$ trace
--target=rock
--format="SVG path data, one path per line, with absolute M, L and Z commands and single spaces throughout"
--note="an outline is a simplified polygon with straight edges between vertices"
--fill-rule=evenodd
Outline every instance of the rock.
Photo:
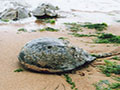
M 30 8 L 32 6 L 30 5 L 29 4 L 24 1 L 26 0 L 22 0 L 18 1 L 19 0 L 15 1 L 11 1 L 8 3 L 12 4 L 13 7 L 19 7 Z
M 1 19 L 16 20 L 18 20 L 30 17 L 31 16 L 28 10 L 22 7 L 17 7 L 15 8 L 9 8 L 3 11 L 0 16 Z
M 56 11 L 58 10 L 58 7 L 52 6 L 54 5 L 48 4 L 43 3 L 41 4 L 34 10 L 32 11 L 34 12 L 32 12 L 35 17 L 40 18 L 48 18 L 57 17 L 58 15 Z
M 40 72 L 51 72 L 49 73 L 63 72 L 67 71 L 72 70 L 80 66 L 81 66 L 87 62 L 90 62 L 94 60 L 96 58 L 90 55 L 85 51 L 81 48 L 78 48 L 65 43 L 64 42 L 63 40 L 52 38 L 38 38 L 40 39 L 36 39 L 29 42 L 24 46 L 19 54 L 18 58 L 20 62 L 25 68 Z

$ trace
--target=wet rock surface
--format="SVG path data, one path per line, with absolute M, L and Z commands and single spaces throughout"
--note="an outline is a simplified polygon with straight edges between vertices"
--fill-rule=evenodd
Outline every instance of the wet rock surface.
M 54 5 L 47 3 L 49 4 L 45 3 L 40 4 L 35 10 L 32 11 L 34 12 L 32 12 L 35 17 L 40 18 L 53 18 L 58 16 L 57 12 L 58 8 L 59 7 L 52 6 Z
M 76 68 L 86 63 L 87 62 L 93 61 L 96 58 L 91 56 L 88 53 L 81 48 L 73 47 L 72 45 L 72 47 L 65 43 L 61 40 L 53 38 L 38 38 L 40 39 L 36 39 L 29 42 L 24 46 L 19 54 L 18 58 L 20 62 L 25 68 L 40 72 L 62 72 L 71 70 Z
M 0 19 L 4 19 L 13 20 L 18 20 L 30 17 L 31 16 L 29 11 L 23 7 L 14 7 L 16 8 L 11 8 L 5 9 L 2 13 L 1 11 L 0 18 Z

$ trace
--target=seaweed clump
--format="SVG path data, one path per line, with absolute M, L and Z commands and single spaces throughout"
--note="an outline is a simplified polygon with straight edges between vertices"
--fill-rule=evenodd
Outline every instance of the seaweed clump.
M 21 29 L 18 29 L 18 31 L 27 32 L 27 29 L 23 28 L 19 28 Z
M 9 22 L 9 20 L 7 19 L 1 19 L 1 21 L 5 22 Z
M 80 23 L 64 23 L 68 28 L 70 31 L 75 32 L 82 31 L 82 28 L 94 29 L 98 31 L 102 31 L 107 29 L 108 25 L 105 23 L 95 23 L 97 24 L 87 23 L 82 24 Z
M 85 27 L 89 29 L 95 29 L 99 31 L 103 31 L 103 30 L 107 29 L 108 25 L 105 23 L 97 23 L 95 24 L 89 23 L 81 26 L 84 27 Z
M 115 56 L 110 59 L 112 59 L 120 61 L 120 57 L 119 56 Z
M 96 40 L 94 41 L 97 43 L 120 43 L 120 36 L 117 36 L 110 33 L 100 33 L 102 34 L 98 35 Z
M 21 68 L 14 70 L 14 72 L 21 72 L 25 71 Z
M 55 19 L 48 19 L 45 21 L 46 23 L 55 24 L 56 20 L 55 22 Z
M 103 65 L 99 66 L 100 70 L 107 76 L 109 76 L 107 77 L 111 76 L 111 74 L 120 74 L 120 65 L 115 62 L 112 62 L 108 60 L 104 60 L 105 64 L 106 65 Z
M 116 83 L 111 83 L 107 80 L 101 80 L 95 84 L 93 84 L 96 88 L 96 90 L 119 90 L 120 88 L 120 83 L 114 82 Z
M 72 33 L 73 36 L 78 37 L 96 37 L 96 35 L 90 34 L 82 34 L 76 33 Z
M 65 40 L 69 38 L 63 37 L 59 37 L 58 39 Z
M 55 24 L 56 22 L 56 20 L 54 19 L 44 18 L 46 19 L 41 19 L 37 20 L 45 23 Z
M 64 74 L 65 80 L 66 78 L 67 83 L 71 85 L 71 89 L 74 90 L 78 90 L 78 88 L 76 88 L 76 86 L 74 82 L 73 82 L 71 77 L 67 74 Z
M 56 29 L 55 29 L 51 27 L 46 27 L 42 29 L 39 29 L 39 31 L 47 31 L 56 32 L 60 30 Z
M 70 31 L 75 32 L 82 31 L 82 29 L 81 24 L 77 23 L 64 23 L 68 28 Z

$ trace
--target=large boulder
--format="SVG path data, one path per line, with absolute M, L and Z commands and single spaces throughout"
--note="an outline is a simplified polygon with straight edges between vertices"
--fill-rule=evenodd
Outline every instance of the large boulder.
M 14 20 L 18 20 L 30 17 L 31 16 L 29 11 L 23 7 L 14 7 L 16 8 L 11 8 L 5 9 L 2 13 L 1 11 L 0 18 L 3 19 Z
M 43 3 L 39 5 L 36 9 L 32 11 L 33 15 L 38 18 L 53 18 L 58 16 L 57 12 L 58 8 L 59 7 L 52 6 L 54 5 L 47 3 L 49 4 Z
M 84 50 L 82 48 L 78 48 L 70 45 L 65 42 L 62 40 L 57 39 L 53 38 L 38 38 L 40 39 L 36 39 L 29 42 L 23 47 L 19 54 L 18 58 L 20 62 L 25 68 L 40 72 L 48 72 L 52 73 L 59 72 L 63 72 L 67 71 L 72 70 L 80 66 L 81 66 L 87 62 L 90 62 L 94 60 L 95 58 L 90 55 Z

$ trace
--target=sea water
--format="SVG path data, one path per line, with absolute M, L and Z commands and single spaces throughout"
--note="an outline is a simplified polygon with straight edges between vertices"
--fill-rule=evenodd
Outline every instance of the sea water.
M 25 7 L 32 11 L 33 10 L 40 4 L 38 3 L 44 3 L 42 2 L 49 3 L 50 3 L 54 5 L 59 7 L 60 8 L 60 12 L 62 13 L 59 13 L 67 18 L 62 18 L 58 20 L 60 23 L 67 22 L 92 22 L 96 23 L 101 22 L 111 23 L 115 23 L 116 21 L 120 20 L 120 0 L 3 0 L 5 1 L 1 0 L 0 1 L 0 12 L 1 12 L 5 9 L 7 8 L 14 7 L 12 3 L 11 5 L 11 1 L 14 2 L 14 1 L 24 6 L 27 6 Z

